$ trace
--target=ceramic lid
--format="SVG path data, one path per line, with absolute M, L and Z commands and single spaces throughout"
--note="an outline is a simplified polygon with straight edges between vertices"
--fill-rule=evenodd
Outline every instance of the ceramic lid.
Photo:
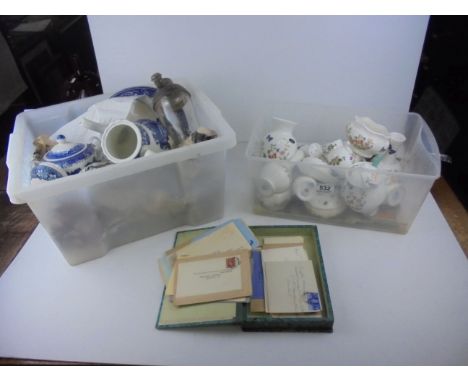
M 66 141 L 65 135 L 57 135 L 56 139 L 58 143 L 44 156 L 44 159 L 51 162 L 55 161 L 59 161 L 71 158 L 81 153 L 86 150 L 87 145 L 82 143 L 74 143 Z

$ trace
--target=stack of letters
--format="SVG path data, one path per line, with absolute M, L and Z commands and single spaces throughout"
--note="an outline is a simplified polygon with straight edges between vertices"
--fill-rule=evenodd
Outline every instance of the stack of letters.
M 315 226 L 296 226 L 248 227 L 241 219 L 234 219 L 214 228 L 179 232 L 174 246 L 159 261 L 160 271 L 166 285 L 158 316 L 157 329 L 225 324 L 239 324 L 244 330 L 332 330 L 333 316 Z

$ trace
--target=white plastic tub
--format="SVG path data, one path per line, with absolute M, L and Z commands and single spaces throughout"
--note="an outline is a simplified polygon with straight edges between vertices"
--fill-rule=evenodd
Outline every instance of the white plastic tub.
M 401 114 L 375 110 L 363 110 L 295 103 L 277 103 L 268 105 L 263 112 L 251 135 L 246 153 L 249 163 L 251 183 L 251 192 L 254 212 L 260 214 L 311 221 L 315 222 L 402 233 L 407 233 L 411 225 L 434 182 L 440 175 L 440 156 L 438 146 L 430 129 L 420 115 L 413 113 Z M 286 164 L 291 170 L 293 180 L 302 175 L 298 167 L 298 163 L 261 157 L 262 139 L 272 129 L 272 117 L 282 118 L 298 123 L 293 134 L 299 143 L 328 143 L 340 138 L 346 141 L 346 126 L 357 115 L 370 117 L 375 121 L 386 126 L 388 130 L 406 134 L 406 152 L 403 162 L 403 170 L 399 172 L 377 170 L 378 177 L 392 184 L 401 185 L 400 204 L 392 206 L 382 204 L 376 213 L 371 216 L 356 212 L 347 206 L 342 213 L 332 217 L 319 216 L 310 212 L 294 192 L 286 205 L 269 209 L 262 200 L 258 190 L 260 172 L 267 163 L 273 162 Z M 329 170 L 345 179 L 346 170 L 335 166 L 325 165 L 316 168 Z M 331 186 L 334 191 L 343 189 L 345 180 Z
M 24 112 L 17 116 L 13 132 L 10 136 L 7 158 L 9 172 L 7 192 L 13 204 L 27 203 L 70 264 L 74 265 L 103 256 L 112 248 L 183 225 L 199 225 L 222 217 L 224 210 L 225 162 L 226 150 L 236 145 L 235 133 L 224 119 L 219 110 L 206 95 L 196 89 L 190 88 L 200 125 L 215 130 L 219 136 L 215 139 L 167 151 L 154 155 L 35 185 L 30 184 L 31 159 L 34 150 L 32 141 L 41 134 L 51 135 L 62 126 L 85 112 L 90 106 L 107 96 L 98 96 Z

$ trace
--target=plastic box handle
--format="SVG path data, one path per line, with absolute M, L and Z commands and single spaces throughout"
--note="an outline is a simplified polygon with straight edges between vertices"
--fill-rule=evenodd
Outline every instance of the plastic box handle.
M 6 164 L 8 168 L 7 195 L 8 193 L 11 203 L 16 204 L 24 204 L 24 201 L 18 199 L 14 196 L 20 188 L 21 178 L 21 171 L 18 171 L 22 161 L 22 157 L 23 149 L 21 143 L 21 137 L 17 134 L 13 133 L 9 135 L 9 141 L 7 153 L 6 158 Z

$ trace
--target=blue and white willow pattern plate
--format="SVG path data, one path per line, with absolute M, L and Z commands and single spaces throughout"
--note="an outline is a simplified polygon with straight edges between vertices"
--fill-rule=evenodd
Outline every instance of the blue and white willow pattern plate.
M 140 96 L 145 95 L 149 97 L 153 97 L 157 90 L 157 89 L 153 87 L 143 86 L 134 86 L 136 87 L 131 87 L 123 89 L 117 92 L 110 97 L 111 98 L 121 97 L 134 96 Z

